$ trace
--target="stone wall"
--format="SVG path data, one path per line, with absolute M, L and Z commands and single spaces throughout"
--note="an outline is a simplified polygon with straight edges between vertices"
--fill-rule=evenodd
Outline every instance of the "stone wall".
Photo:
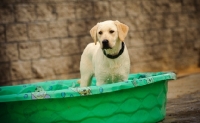
M 11 85 L 57 79 L 67 79 L 80 77 L 79 68 L 80 57 L 83 50 L 88 43 L 93 41 L 89 34 L 89 30 L 98 22 L 106 20 L 118 20 L 128 25 L 130 28 L 126 41 L 131 59 L 131 72 L 162 71 L 167 71 L 174 70 L 178 71 L 187 69 L 200 67 L 200 0 L 98 0 L 1 0 L 0 9 L 0 85 Z

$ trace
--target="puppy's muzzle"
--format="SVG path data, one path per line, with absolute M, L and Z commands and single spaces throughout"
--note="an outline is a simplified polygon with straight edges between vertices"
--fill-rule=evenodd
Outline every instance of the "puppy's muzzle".
M 102 49 L 110 49 L 109 43 L 110 42 L 106 39 L 102 41 L 102 45 L 103 45 Z

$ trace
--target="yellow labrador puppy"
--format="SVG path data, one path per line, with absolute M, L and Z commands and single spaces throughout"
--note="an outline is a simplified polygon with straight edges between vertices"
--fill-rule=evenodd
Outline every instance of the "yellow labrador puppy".
M 90 33 L 94 41 L 94 43 L 92 43 L 88 44 L 86 48 L 85 48 L 81 57 L 80 66 L 81 77 L 80 81 L 80 85 L 81 87 L 85 87 L 90 86 L 92 77 L 95 76 L 97 81 L 95 85 L 99 85 L 118 82 L 127 80 L 130 70 L 130 60 L 129 56 L 128 51 L 124 42 L 124 40 L 128 32 L 129 28 L 125 24 L 121 23 L 118 21 L 114 21 L 108 20 L 110 21 L 106 21 L 98 23 L 90 30 Z

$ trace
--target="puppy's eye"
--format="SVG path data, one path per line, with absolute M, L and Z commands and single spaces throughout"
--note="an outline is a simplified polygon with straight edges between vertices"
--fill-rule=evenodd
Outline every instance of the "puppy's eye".
M 100 36 L 103 32 L 101 31 L 99 32 Z
M 112 30 L 109 31 L 111 34 L 115 32 Z

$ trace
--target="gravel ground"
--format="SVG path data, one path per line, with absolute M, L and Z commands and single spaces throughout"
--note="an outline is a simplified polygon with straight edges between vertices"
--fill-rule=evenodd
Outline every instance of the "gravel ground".
M 168 97 L 167 108 L 166 106 L 167 113 L 165 118 L 166 119 L 159 123 L 200 123 L 200 73 L 196 74 L 194 74 L 182 77 L 174 81 L 170 81 L 168 84 Z

